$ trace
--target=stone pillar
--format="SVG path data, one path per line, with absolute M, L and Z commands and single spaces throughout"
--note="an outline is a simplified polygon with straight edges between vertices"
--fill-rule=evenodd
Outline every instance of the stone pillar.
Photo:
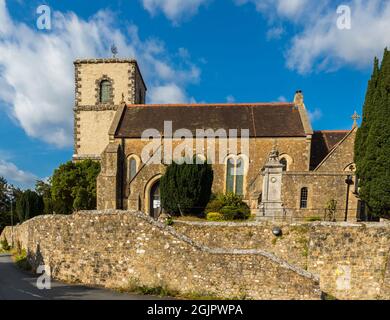
M 121 209 L 121 167 L 122 169 L 121 158 L 120 145 L 116 143 L 109 143 L 105 150 L 102 154 L 101 159 L 101 171 L 97 179 L 97 209 L 100 210 L 117 209 Z
M 262 170 L 263 179 L 262 198 L 259 210 L 258 220 L 260 220 L 264 217 L 279 218 L 283 218 L 285 214 L 281 197 L 282 186 L 282 182 L 283 166 L 280 162 L 279 157 L 279 152 L 274 148 L 271 152 L 269 156 L 268 160 Z

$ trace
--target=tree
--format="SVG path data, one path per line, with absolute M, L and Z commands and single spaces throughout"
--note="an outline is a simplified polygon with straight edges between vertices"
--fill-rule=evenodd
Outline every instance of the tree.
M 1 177 L 0 178 L 0 213 L 8 212 L 9 206 L 8 184 L 5 178 Z
M 161 196 L 162 206 L 167 213 L 175 215 L 184 214 L 192 214 L 196 215 L 202 213 L 204 209 L 209 201 L 211 194 L 211 190 L 213 179 L 213 172 L 211 167 L 212 166 L 206 163 L 202 164 L 189 164 L 185 163 L 181 165 L 174 163 L 167 167 L 166 171 L 160 182 Z
M 20 189 L 16 188 L 13 186 L 7 183 L 6 179 L 0 176 L 0 234 L 5 226 L 10 226 L 13 222 L 15 225 L 18 221 L 17 217 L 14 213 L 11 218 L 11 211 L 15 212 L 15 202 L 16 198 L 18 198 L 21 193 Z
M 34 191 L 30 190 L 26 190 L 19 195 L 16 200 L 16 213 L 20 222 L 23 222 L 33 217 L 43 213 L 44 206 L 42 197 Z
M 70 161 L 62 165 L 57 169 L 55 171 L 51 180 L 52 184 L 51 191 L 54 212 L 62 214 L 69 214 L 76 210 L 87 210 L 96 209 L 96 180 L 100 170 L 100 164 L 91 160 L 86 160 L 80 162 L 74 163 Z
M 51 186 L 50 181 L 49 179 L 49 183 L 39 180 L 36 183 L 35 189 L 36 193 L 42 197 L 44 206 L 43 213 L 46 214 L 52 214 L 54 210 L 53 206 L 53 202 L 51 194 Z
M 379 69 L 377 58 L 374 63 L 374 70 L 368 86 L 363 112 L 363 118 L 361 128 L 358 129 L 355 145 L 355 159 L 359 181 L 359 196 L 367 205 L 370 214 L 379 217 L 390 216 L 390 113 L 390 52 L 386 49 Z

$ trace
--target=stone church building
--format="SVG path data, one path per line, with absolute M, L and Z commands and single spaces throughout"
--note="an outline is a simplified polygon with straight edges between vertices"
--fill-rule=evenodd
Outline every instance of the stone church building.
M 216 130 L 249 129 L 249 157 L 244 159 L 237 150 L 227 154 L 223 163 L 213 164 L 214 178 L 213 193 L 235 192 L 242 195 L 258 219 L 267 218 L 298 219 L 324 217 L 326 207 L 333 200 L 337 220 L 354 220 L 364 217 L 356 193 L 353 157 L 354 141 L 357 128 L 356 120 L 351 130 L 339 131 L 333 130 L 313 131 L 304 102 L 302 91 L 297 91 L 292 102 L 264 103 L 184 104 L 153 105 L 145 103 L 147 88 L 136 60 L 111 58 L 105 59 L 75 60 L 74 154 L 73 160 L 93 159 L 101 162 L 102 169 L 97 182 L 98 209 L 135 209 L 157 218 L 161 210 L 159 195 L 159 180 L 164 173 L 166 165 L 162 163 L 143 163 L 141 153 L 149 142 L 142 138 L 144 130 L 152 128 L 161 134 L 160 142 L 170 138 L 174 147 L 182 140 L 164 136 L 164 121 L 171 121 L 173 131 L 184 127 L 195 135 L 196 129 L 211 129 Z M 244 174 L 234 174 L 236 166 L 245 166 Z M 205 141 L 204 150 L 210 148 Z

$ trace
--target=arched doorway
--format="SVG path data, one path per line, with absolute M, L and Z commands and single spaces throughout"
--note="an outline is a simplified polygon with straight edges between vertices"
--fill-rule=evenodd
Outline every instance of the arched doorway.
M 152 218 L 157 219 L 161 213 L 161 206 L 160 187 L 160 182 L 158 179 L 152 186 L 150 190 L 149 203 L 149 213 Z

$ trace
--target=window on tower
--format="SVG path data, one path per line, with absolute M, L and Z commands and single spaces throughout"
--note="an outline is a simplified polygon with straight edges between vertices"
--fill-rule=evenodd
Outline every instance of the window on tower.
M 108 80 L 102 80 L 100 84 L 100 103 L 109 103 L 111 100 L 111 82 Z

